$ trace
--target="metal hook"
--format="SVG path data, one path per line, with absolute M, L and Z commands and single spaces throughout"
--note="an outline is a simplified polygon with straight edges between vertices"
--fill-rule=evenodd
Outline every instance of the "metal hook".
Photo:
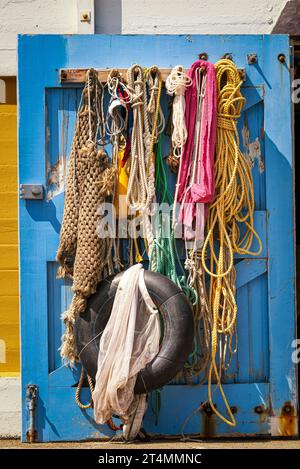
M 199 60 L 203 60 L 207 61 L 208 59 L 208 54 L 205 52 L 198 54 L 198 56 Z
M 225 53 L 222 57 L 222 59 L 227 59 L 232 61 L 233 59 L 232 54 L 230 53 Z
M 247 54 L 247 56 L 248 64 L 250 65 L 254 64 L 258 62 L 258 58 L 256 53 L 249 53 L 251 54 Z

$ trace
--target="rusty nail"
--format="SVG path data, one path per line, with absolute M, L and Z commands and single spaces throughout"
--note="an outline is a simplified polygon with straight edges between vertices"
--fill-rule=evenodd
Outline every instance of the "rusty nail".
M 282 409 L 283 413 L 288 414 L 290 414 L 292 411 L 292 406 L 288 404 L 285 404 Z
M 285 54 L 281 53 L 279 53 L 277 58 L 280 63 L 284 63 L 286 61 L 286 57 Z
M 198 54 L 199 60 L 206 60 L 204 61 L 208 60 L 208 54 L 205 52 Z
M 231 406 L 230 409 L 232 413 L 232 414 L 236 414 L 238 411 L 238 410 L 237 406 Z
M 247 56 L 248 64 L 251 65 L 258 62 L 257 54 L 255 53 L 250 53 L 252 54 L 247 54 Z
M 259 405 L 254 408 L 254 412 L 258 414 L 262 414 L 264 411 L 264 410 L 263 406 Z
M 239 72 L 239 73 L 241 80 L 245 81 L 246 79 L 246 73 L 244 69 L 240 69 Z

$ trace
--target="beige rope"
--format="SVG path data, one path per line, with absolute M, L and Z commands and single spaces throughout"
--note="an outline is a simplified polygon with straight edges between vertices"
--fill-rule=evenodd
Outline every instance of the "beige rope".
M 194 249 L 187 250 L 187 256 L 185 264 L 185 267 L 189 273 L 188 280 L 188 285 L 197 292 L 197 302 L 194 308 L 195 334 L 194 337 L 194 351 L 197 351 L 197 355 L 192 357 L 191 368 L 191 375 L 196 376 L 200 376 L 200 380 L 199 384 L 207 380 L 208 367 L 210 363 L 211 351 L 211 332 L 213 319 L 212 315 L 212 311 L 207 294 L 204 271 L 202 267 L 201 256 L 201 249 L 193 248 Z
M 85 371 L 83 367 L 82 366 L 81 371 L 80 379 L 79 381 L 76 389 L 75 400 L 78 406 L 82 409 L 94 408 L 93 407 L 93 402 L 92 397 L 89 403 L 85 405 L 80 400 L 80 395 L 81 391 L 84 381 Z M 88 374 L 87 377 L 90 390 L 91 396 L 95 388 L 94 387 L 93 382 L 90 376 Z
M 133 65 L 128 71 L 128 88 L 132 95 L 132 99 L 131 104 L 133 112 L 133 120 L 130 170 L 128 182 L 127 197 L 127 203 L 129 208 L 134 211 L 145 210 L 151 202 L 151 196 L 147 178 L 146 170 L 147 156 L 149 152 L 150 144 L 150 137 L 149 124 L 145 107 L 145 96 L 146 90 L 144 76 L 142 68 L 138 65 Z
M 76 357 L 74 334 L 74 325 L 77 315 L 86 309 L 86 299 L 96 291 L 97 284 L 109 271 L 109 263 L 111 255 L 111 241 L 106 238 L 99 238 L 96 231 L 97 224 L 101 216 L 98 211 L 98 206 L 113 193 L 116 180 L 116 169 L 109 163 L 107 155 L 103 149 L 98 150 L 98 137 L 100 132 L 100 141 L 104 140 L 103 109 L 103 89 L 98 80 L 97 74 L 92 68 L 88 72 L 75 128 L 67 182 L 65 204 L 57 260 L 61 266 L 58 272 L 59 277 L 71 276 L 73 283 L 74 296 L 69 310 L 64 313 L 62 317 L 65 323 L 66 329 L 62 338 L 61 355 L 64 359 L 72 363 Z

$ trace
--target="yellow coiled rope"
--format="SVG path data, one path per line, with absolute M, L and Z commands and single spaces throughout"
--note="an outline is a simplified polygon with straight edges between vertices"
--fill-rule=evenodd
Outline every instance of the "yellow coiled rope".
M 239 138 L 237 128 L 237 123 L 245 102 L 240 90 L 242 83 L 237 67 L 231 60 L 223 59 L 215 64 L 217 83 L 218 107 L 215 171 L 215 181 L 216 187 L 215 198 L 209 208 L 207 222 L 207 232 L 202 251 L 202 266 L 210 278 L 210 285 L 209 298 L 213 316 L 213 322 L 211 336 L 211 362 L 208 374 L 208 397 L 211 408 L 223 421 L 232 426 L 236 425 L 235 419 L 227 400 L 221 382 L 222 370 L 228 369 L 233 351 L 233 337 L 236 331 L 237 306 L 235 296 L 236 291 L 235 282 L 234 253 L 259 255 L 262 249 L 261 241 L 254 228 L 254 192 L 252 175 L 250 165 L 239 149 Z M 217 410 L 212 401 L 213 394 L 216 389 L 219 389 L 229 415 L 229 419 L 224 416 Z M 256 252 L 249 251 L 255 237 L 259 246 Z M 211 258 L 209 267 L 205 260 Z M 221 361 L 217 364 L 217 353 Z M 211 391 L 215 381 L 215 389 Z M 226 349 L 229 342 L 229 351 Z

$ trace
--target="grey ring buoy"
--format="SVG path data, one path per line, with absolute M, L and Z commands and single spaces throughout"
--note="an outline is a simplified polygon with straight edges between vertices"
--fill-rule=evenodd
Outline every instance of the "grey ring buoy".
M 160 274 L 145 270 L 144 275 L 146 285 L 150 295 L 160 313 L 163 324 L 163 335 L 158 355 L 138 374 L 135 387 L 135 394 L 146 393 L 161 387 L 170 382 L 183 367 L 193 349 L 194 331 L 194 322 L 192 308 L 187 298 L 180 288 L 168 278 Z M 93 380 L 96 376 L 100 338 L 110 316 L 116 292 L 122 273 L 106 279 L 99 283 L 96 293 L 89 298 L 86 309 L 77 319 L 75 323 L 75 337 L 78 356 L 84 369 Z

